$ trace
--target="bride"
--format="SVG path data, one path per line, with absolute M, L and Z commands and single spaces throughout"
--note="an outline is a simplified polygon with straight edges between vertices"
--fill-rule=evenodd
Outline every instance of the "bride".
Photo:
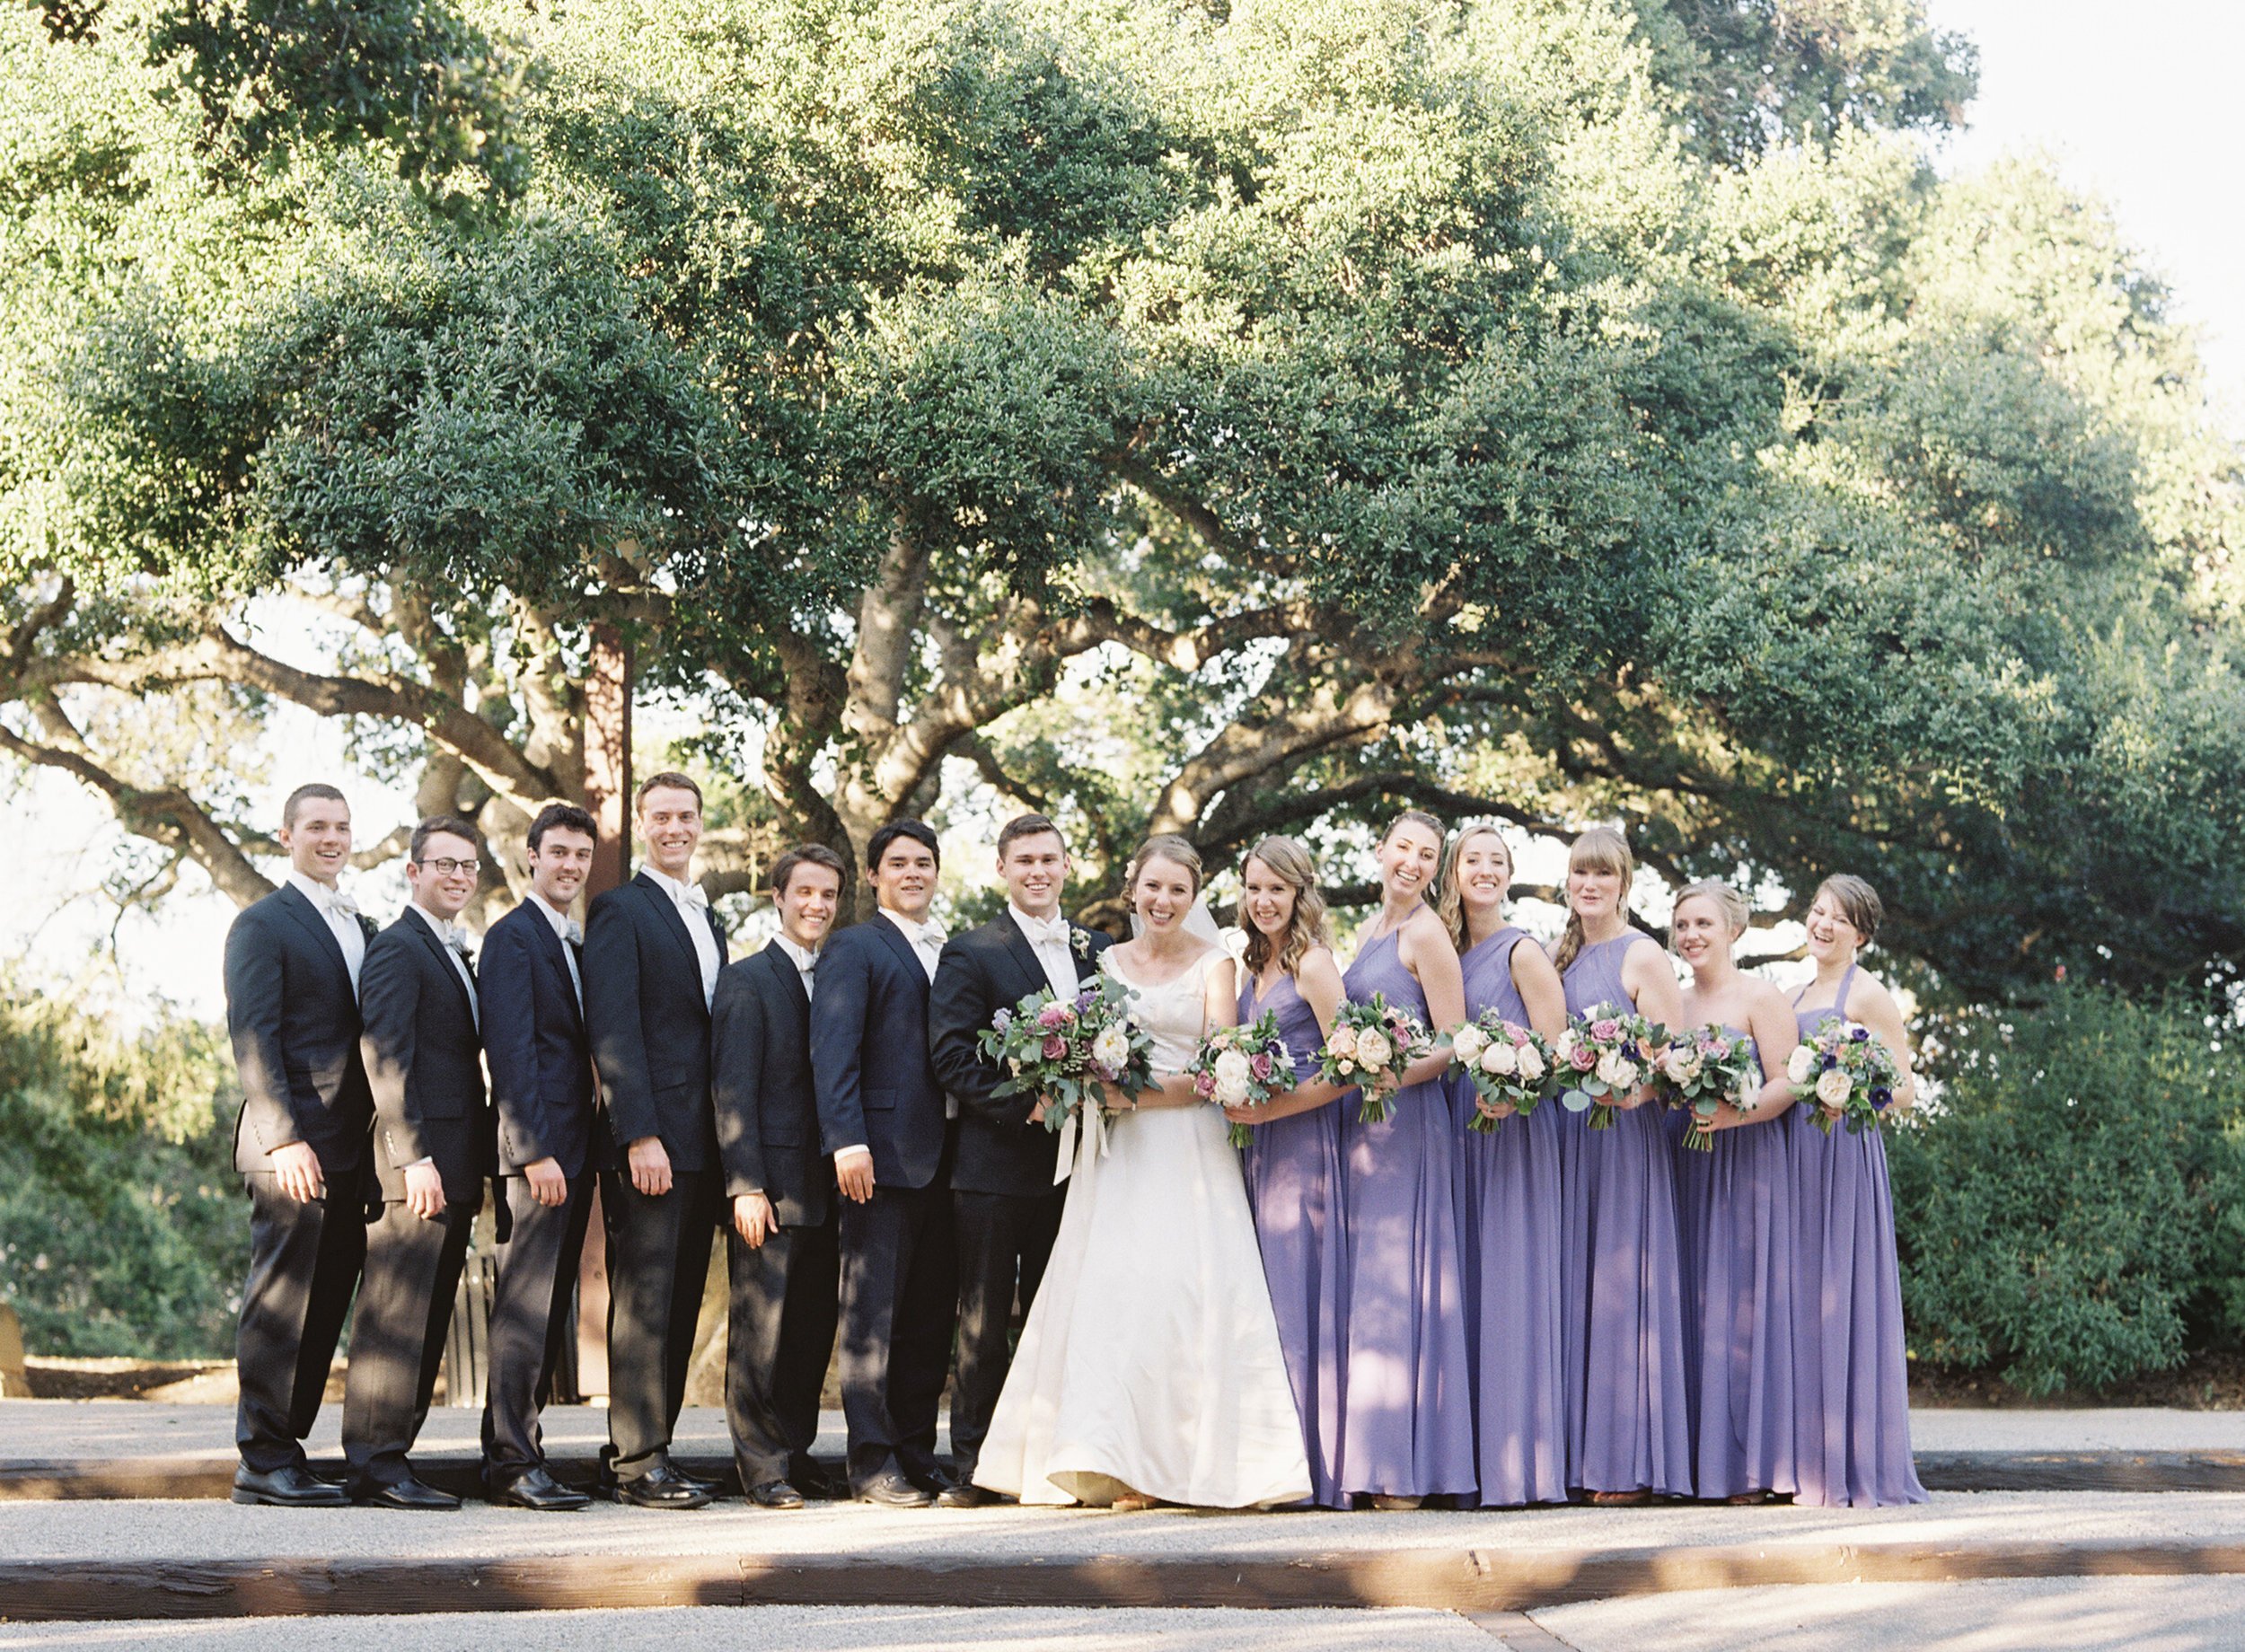
M 1202 874 L 1197 852 L 1179 837 L 1152 838 L 1133 860 L 1129 891 L 1140 934 L 1103 953 L 1101 966 L 1134 992 L 1133 1015 L 1153 1040 L 1157 1085 L 1131 1102 L 1112 1090 L 1105 1153 L 1087 1144 L 1074 1172 L 1057 1239 L 978 1460 L 975 1483 L 1029 1504 L 1079 1503 L 1128 1508 L 1160 1502 L 1234 1509 L 1292 1502 L 1310 1495 L 1311 1480 L 1240 1169 L 1221 1115 L 1179 1076 L 1208 1028 L 1237 1020 L 1234 965 L 1226 952 L 1193 933 Z

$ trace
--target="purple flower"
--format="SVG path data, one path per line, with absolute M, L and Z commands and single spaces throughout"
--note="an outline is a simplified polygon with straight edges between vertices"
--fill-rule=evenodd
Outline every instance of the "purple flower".
M 1046 1036 L 1043 1042 L 1042 1052 L 1045 1059 L 1052 1060 L 1061 1059 L 1067 1055 L 1069 1048 L 1068 1041 L 1056 1033 Z
M 1012 1010 L 1002 1007 L 997 1011 L 993 1024 L 997 1030 L 1003 1032 L 1009 1028 L 1014 1019 Z

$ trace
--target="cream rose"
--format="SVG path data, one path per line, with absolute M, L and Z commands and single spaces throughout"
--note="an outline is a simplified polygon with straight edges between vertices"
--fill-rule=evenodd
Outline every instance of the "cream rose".
M 1245 1103 L 1248 1099 L 1249 1086 L 1246 1075 L 1242 1075 L 1236 1079 L 1218 1076 L 1213 1098 L 1219 1104 L 1229 1106 Z
M 1459 1027 L 1452 1035 L 1452 1047 L 1455 1058 L 1460 1065 L 1470 1068 L 1481 1059 L 1485 1050 L 1492 1047 L 1488 1036 L 1477 1026 L 1469 1023 Z
M 1546 1066 L 1543 1058 L 1533 1045 L 1519 1047 L 1517 1051 L 1517 1070 L 1519 1076 L 1531 1083 L 1540 1080 L 1545 1075 Z
M 1836 1068 L 1826 1070 L 1817 1080 L 1816 1094 L 1818 1100 L 1828 1107 L 1838 1107 L 1847 1100 L 1853 1087 L 1852 1079 L 1842 1068 Z
M 1786 1071 L 1789 1081 L 1798 1086 L 1809 1083 L 1814 1072 L 1818 1058 L 1813 1047 L 1804 1043 L 1796 1046 L 1788 1059 Z
M 1617 1092 L 1625 1092 L 1635 1085 L 1640 1072 L 1637 1066 L 1624 1058 L 1617 1051 L 1608 1051 L 1600 1058 L 1595 1069 L 1596 1076 L 1610 1088 Z
M 1327 1039 L 1326 1050 L 1338 1059 L 1344 1060 L 1356 1057 L 1360 1053 L 1357 1036 L 1353 1029 L 1344 1024 L 1335 1027 Z
M 1093 1041 L 1091 1053 L 1093 1060 L 1103 1068 L 1119 1071 L 1128 1059 L 1130 1048 L 1127 1032 L 1121 1024 L 1114 1024 L 1103 1029 Z
M 1228 1049 L 1219 1052 L 1212 1064 L 1212 1071 L 1220 1087 L 1231 1085 L 1245 1086 L 1251 1076 L 1249 1062 L 1245 1053 L 1235 1049 Z
M 1670 1080 L 1678 1084 L 1687 1084 L 1699 1076 L 1704 1063 L 1695 1049 L 1677 1046 L 1669 1049 L 1662 1059 L 1662 1069 Z
M 1378 1070 L 1386 1068 L 1393 1058 L 1394 1049 L 1387 1036 L 1377 1030 L 1367 1030 L 1357 1039 L 1356 1050 L 1358 1058 L 1369 1069 Z
M 1510 1076 L 1519 1069 L 1519 1053 L 1512 1044 L 1505 1041 L 1496 1041 L 1491 1042 L 1482 1055 L 1480 1064 L 1482 1070 L 1499 1076 Z

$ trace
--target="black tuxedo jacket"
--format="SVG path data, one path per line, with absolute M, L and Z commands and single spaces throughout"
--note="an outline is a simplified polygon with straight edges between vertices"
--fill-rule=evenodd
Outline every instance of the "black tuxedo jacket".
M 361 971 L 362 1051 L 374 1099 L 375 1167 L 384 1201 L 401 1201 L 405 1196 L 404 1170 L 425 1157 L 434 1159 L 448 1203 L 471 1209 L 480 1206 L 483 1179 L 492 1171 L 493 1126 L 484 1081 L 481 1048 L 468 987 L 452 961 L 455 953 L 410 908 L 370 942 Z
M 360 1010 L 343 952 L 323 916 L 299 890 L 286 883 L 239 913 L 229 930 L 223 956 L 228 1029 L 244 1097 L 235 1129 L 234 1168 L 242 1172 L 269 1170 L 272 1150 L 301 1140 L 313 1147 L 326 1177 L 339 1178 L 356 1171 L 365 1156 L 372 1105 L 360 1049 Z M 371 942 L 374 926 L 362 917 L 359 923 Z
M 583 962 L 587 1028 L 611 1135 L 618 1151 L 647 1135 L 660 1138 L 674 1171 L 712 1170 L 719 1166 L 710 1096 L 709 1013 L 693 944 L 680 909 L 663 887 L 644 873 L 594 899 L 589 909 Z M 705 914 L 722 969 L 727 954 L 724 933 L 713 914 Z
M 1054 1147 L 1051 1132 L 1029 1120 L 1036 1098 L 1031 1094 L 994 1095 L 1004 1076 L 1001 1068 L 982 1056 L 978 1040 L 1000 1008 L 1009 1009 L 1029 994 L 1046 990 L 1050 984 L 1033 948 L 1008 910 L 995 920 L 946 943 L 931 989 L 929 1017 L 932 1061 L 941 1085 L 960 1103 L 959 1135 L 951 1185 L 966 1191 L 1032 1195 L 1053 1191 Z M 1098 954 L 1113 943 L 1110 936 L 1070 924 L 1070 951 L 1079 984 L 1096 975 Z
M 892 921 L 878 914 L 834 935 L 822 951 L 810 1019 L 812 1059 L 823 1148 L 826 1156 L 854 1144 L 869 1147 L 878 1184 L 914 1190 L 932 1183 L 941 1164 L 947 1129 L 944 1097 L 929 1059 L 927 1019 L 929 981 L 911 943 Z
M 497 1123 L 497 1171 L 502 1175 L 517 1173 L 532 1163 L 551 1156 L 568 1177 L 601 1165 L 594 1124 L 594 1091 L 589 1041 L 561 939 L 533 895 L 500 919 L 487 932 L 477 972 L 482 1015 L 482 1035 Z
M 729 1198 L 761 1191 L 772 1203 L 779 1223 L 807 1227 L 823 1223 L 832 1208 L 834 1181 L 831 1163 L 820 1151 L 818 1114 L 810 1050 L 811 999 L 806 995 L 794 962 L 777 942 L 728 967 L 719 976 L 712 1012 L 712 1061 L 717 1130 Z

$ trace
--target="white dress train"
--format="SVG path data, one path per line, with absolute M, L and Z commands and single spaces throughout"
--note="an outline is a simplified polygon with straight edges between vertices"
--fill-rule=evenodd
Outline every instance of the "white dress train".
M 975 1483 L 1033 1505 L 1107 1504 L 1127 1490 L 1188 1507 L 1244 1508 L 1306 1499 L 1312 1489 L 1302 1436 L 1237 1157 L 1217 1108 L 1193 1106 L 1125 1112 L 1108 1121 L 1105 1155 L 1083 1154 L 1074 1170 L 1057 1239 L 978 1459 Z M 1203 1032 L 1206 971 L 1220 953 L 1210 952 L 1175 981 L 1148 988 L 1133 983 L 1108 952 L 1102 966 L 1138 994 L 1132 1013 L 1152 1038 L 1157 1076 L 1174 1075 L 1191 1059 Z

